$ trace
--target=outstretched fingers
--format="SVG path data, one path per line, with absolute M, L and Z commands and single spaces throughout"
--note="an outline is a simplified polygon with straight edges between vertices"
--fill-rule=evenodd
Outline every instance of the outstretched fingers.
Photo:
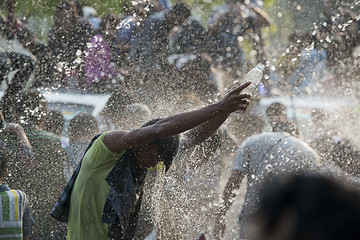
M 240 86 L 236 88 L 231 90 L 230 93 L 231 94 L 238 94 L 242 91 L 247 87 L 252 84 L 250 83 L 252 82 L 248 82 L 246 83 L 245 83 Z

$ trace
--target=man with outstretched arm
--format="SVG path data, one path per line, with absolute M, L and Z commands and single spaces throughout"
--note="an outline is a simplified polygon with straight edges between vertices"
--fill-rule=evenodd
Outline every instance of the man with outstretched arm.
M 200 142 L 210 136 L 227 118 L 233 112 L 239 110 L 245 111 L 249 103 L 250 95 L 240 93 L 251 83 L 247 83 L 230 91 L 225 97 L 218 102 L 196 110 L 179 114 L 145 124 L 142 128 L 129 131 L 120 130 L 103 133 L 95 140 L 84 156 L 71 192 L 70 201 L 70 208 L 68 214 L 68 228 L 67 239 L 128 239 L 128 229 L 133 227 L 136 217 L 132 214 L 137 207 L 138 197 L 142 190 L 143 182 L 146 172 L 146 168 L 155 166 L 159 162 L 164 162 L 165 168 L 169 167 L 179 147 L 179 139 L 177 135 L 188 130 L 187 136 L 191 136 L 191 144 Z

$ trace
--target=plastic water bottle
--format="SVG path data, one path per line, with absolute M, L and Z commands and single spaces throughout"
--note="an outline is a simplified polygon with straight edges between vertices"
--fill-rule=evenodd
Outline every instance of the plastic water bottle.
M 261 81 L 263 76 L 263 70 L 265 66 L 263 64 L 259 63 L 259 64 L 247 73 L 244 78 L 242 84 L 246 83 L 247 82 L 253 82 L 248 87 L 244 89 L 241 93 L 252 94 L 252 93 L 256 88 Z

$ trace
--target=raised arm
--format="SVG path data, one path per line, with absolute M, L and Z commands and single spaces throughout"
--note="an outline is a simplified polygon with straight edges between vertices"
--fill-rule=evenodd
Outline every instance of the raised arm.
M 186 141 L 183 141 L 181 147 L 184 149 L 199 144 L 204 141 L 217 131 L 222 124 L 226 121 L 230 114 L 222 114 L 194 128 L 185 133 L 185 137 Z M 241 106 L 240 107 L 241 111 L 245 111 L 247 108 L 249 104 L 248 105 L 249 101 Z
M 178 134 L 198 126 L 206 122 L 211 120 L 223 122 L 229 115 L 231 113 L 237 110 L 243 110 L 244 106 L 248 105 L 251 96 L 247 94 L 240 94 L 243 89 L 250 85 L 250 82 L 249 82 L 229 92 L 223 99 L 216 103 L 207 106 L 200 109 L 175 115 L 165 118 L 153 125 L 131 131 L 114 131 L 107 134 L 104 139 L 104 143 L 112 152 L 119 152 L 125 149 L 134 148 L 138 147 L 152 141 Z

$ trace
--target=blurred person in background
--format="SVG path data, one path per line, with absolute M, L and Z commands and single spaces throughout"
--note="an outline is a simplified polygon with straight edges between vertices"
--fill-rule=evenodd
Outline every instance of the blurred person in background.
M 6 150 L 8 154 L 8 163 L 9 177 L 4 180 L 7 184 L 13 188 L 17 189 L 26 190 L 29 188 L 28 184 L 28 180 L 34 172 L 35 166 L 35 161 L 33 149 L 27 137 L 23 127 L 20 124 L 8 123 L 4 129 L 2 129 L 0 135 L 2 136 L 0 142 L 0 146 Z
M 332 149 L 336 143 L 336 139 L 337 133 L 332 129 L 328 125 L 329 117 L 329 113 L 322 109 L 314 109 L 311 113 L 311 119 L 313 126 L 311 130 L 311 135 L 309 141 L 310 141 L 309 145 L 318 153 L 321 158 L 322 162 L 328 162 L 331 154 Z
M 181 26 L 190 15 L 190 9 L 186 4 L 179 2 L 172 7 L 170 11 L 166 12 L 157 12 L 149 16 L 144 22 L 141 28 L 137 33 L 135 37 L 135 41 L 130 50 L 130 57 L 134 65 L 135 71 L 132 77 L 133 81 L 132 84 L 136 86 L 146 84 L 145 88 L 148 94 L 153 94 L 154 90 L 157 89 L 159 79 L 163 78 L 164 64 L 169 53 L 168 44 L 169 46 L 169 36 L 172 29 L 176 26 Z M 157 97 L 155 93 L 153 97 Z
M 14 96 L 16 95 L 25 88 L 26 84 L 28 84 L 32 73 L 35 67 L 35 61 L 31 57 L 24 54 L 19 53 L 15 52 L 4 52 L 0 51 L 0 83 L 6 82 L 7 87 L 4 96 L 2 97 L 0 105 L 3 113 L 8 117 L 7 122 L 14 122 L 13 115 L 14 117 L 13 108 Z M 7 0 L 7 6 L 8 14 L 7 19 L 0 11 L 0 33 L 8 39 L 13 39 L 15 35 L 16 31 L 11 27 L 17 22 L 14 15 L 14 10 L 16 1 L 12 0 Z M 9 77 L 9 73 L 18 70 L 15 74 L 11 80 Z M 0 7 L 2 6 L 5 1 L 0 1 Z
M 36 37 L 20 20 L 16 18 L 15 12 L 16 0 L 9 0 L 8 3 L 8 14 L 9 18 L 4 22 L 0 23 L 2 24 L 1 28 L 5 34 L 6 38 L 9 40 L 16 38 L 23 46 L 30 50 L 33 55 L 36 56 L 36 61 L 34 61 L 35 71 L 35 82 L 31 83 L 36 87 L 45 85 L 49 85 L 52 80 L 51 58 L 52 58 L 50 52 L 45 43 L 36 38 Z
M 250 239 L 265 240 L 337 240 L 341 239 L 352 240 L 360 239 L 360 230 L 358 226 L 360 219 L 360 193 L 333 180 L 322 176 L 315 176 L 297 175 L 274 179 L 263 186 L 259 195 L 260 201 L 256 212 L 252 217 L 252 222 L 248 229 Z
M 247 176 L 247 188 L 245 198 L 245 202 L 242 208 L 238 219 L 238 223 L 240 228 L 240 239 L 247 237 L 245 232 L 249 219 L 255 210 L 258 202 L 258 188 L 265 179 L 274 177 L 280 174 L 303 171 L 305 170 L 312 171 L 316 171 L 320 165 L 318 155 L 304 142 L 286 132 L 273 132 L 271 133 L 264 133 L 247 138 L 240 146 L 236 154 L 232 169 L 232 172 L 223 192 L 221 205 L 216 219 L 215 232 L 216 240 L 224 236 L 225 228 L 225 217 L 237 194 L 233 192 L 239 189 L 243 179 Z
M 75 3 L 71 1 L 63 1 L 58 4 L 55 11 L 55 19 L 53 27 L 50 29 L 49 34 L 48 46 L 54 59 L 55 77 L 57 77 L 56 81 L 64 87 L 72 87 L 83 88 L 84 84 L 83 79 L 84 75 L 83 64 L 83 59 L 85 55 L 85 50 L 86 44 L 93 33 L 92 29 L 79 20 L 78 10 Z
M 148 17 L 157 11 L 156 7 L 149 1 L 134 1 L 131 6 L 124 9 L 125 14 L 121 19 L 120 24 L 116 27 L 117 31 L 117 34 L 115 38 L 115 48 L 117 65 L 121 68 L 119 69 L 123 75 L 127 76 L 131 75 L 133 68 L 136 68 L 131 63 L 130 55 L 130 51 L 132 47 L 136 42 L 138 37 L 139 37 L 138 33 L 142 28 L 145 21 Z
M 23 54 L 12 52 L 0 53 L 0 83 L 5 82 L 7 87 L 5 91 L 4 95 L 1 99 L 1 108 L 5 115 L 9 119 L 6 119 L 7 122 L 11 122 L 15 121 L 14 116 L 13 108 L 15 99 L 14 98 L 17 94 L 21 92 L 29 82 L 32 73 L 35 67 L 35 61 L 30 57 Z M 9 79 L 9 73 L 18 70 L 15 74 L 13 78 Z
M 100 24 L 98 32 L 91 38 L 86 47 L 85 52 L 85 59 L 84 57 L 85 64 L 84 68 L 87 87 L 92 89 L 95 92 L 111 92 L 113 89 L 113 85 L 118 85 L 121 80 L 121 76 L 117 70 L 114 61 L 115 55 L 115 42 L 116 28 L 121 20 L 114 14 L 107 14 L 102 20 Z
M 98 134 L 99 130 L 98 124 L 96 118 L 89 114 L 84 113 L 77 115 L 71 119 L 68 127 L 69 145 L 64 149 L 66 154 L 66 161 L 64 162 L 64 166 L 65 182 L 68 182 L 84 154 L 84 153 L 92 138 L 97 134 Z
M 217 92 L 218 88 L 217 84 L 214 80 L 211 69 L 211 61 L 208 54 L 207 43 L 208 37 L 207 32 L 200 22 L 200 21 L 191 17 L 180 26 L 173 29 L 170 35 L 169 46 L 170 54 L 167 58 L 167 71 L 165 72 L 169 77 L 163 79 L 162 85 L 166 86 L 163 95 L 169 95 L 169 93 L 175 93 L 176 95 L 191 94 L 197 95 L 205 102 L 213 98 Z M 167 79 L 173 79 L 170 81 Z
M 323 164 L 333 173 L 333 174 L 346 182 L 351 182 L 356 185 L 357 188 L 360 189 L 360 150 L 358 146 L 351 141 L 344 138 L 333 144 L 333 147 L 329 149 L 329 156 L 328 161 Z M 334 165 L 340 168 L 340 170 L 335 168 L 334 169 Z
M 68 140 L 67 138 L 62 136 L 63 130 L 65 124 L 65 120 L 64 117 L 60 111 L 55 110 L 51 110 L 50 112 L 49 110 L 45 120 L 44 121 L 42 128 L 44 130 L 52 133 L 59 137 L 62 147 L 64 147 L 68 145 Z
M 28 90 L 20 93 L 15 104 L 17 118 L 24 129 L 33 150 L 35 156 L 34 163 L 34 168 L 29 177 L 20 184 L 23 190 L 29 194 L 30 204 L 33 214 L 34 219 L 37 224 L 33 229 L 33 236 L 37 239 L 41 239 L 53 236 L 59 237 L 64 230 L 64 225 L 59 223 L 52 219 L 49 215 L 52 205 L 56 200 L 64 185 L 63 168 L 63 163 L 65 159 L 65 155 L 61 147 L 61 143 L 59 139 L 55 134 L 41 130 L 44 121 L 47 115 L 48 109 L 47 110 L 48 103 L 42 94 L 35 90 Z M 18 146 L 15 137 L 5 132 L 0 134 L 0 139 L 5 140 L 12 146 Z
M 100 132 L 124 128 L 127 126 L 129 120 L 134 121 L 129 119 L 124 115 L 126 111 L 127 106 L 137 102 L 134 96 L 123 89 L 117 90 L 113 92 L 111 96 L 108 100 L 103 110 L 98 118 L 99 120 L 99 124 Z
M 0 146 L 0 197 L 2 201 L 0 208 L 0 237 L 3 239 L 23 239 L 28 240 L 31 234 L 31 228 L 34 223 L 31 215 L 29 202 L 24 192 L 20 190 L 16 190 L 4 184 L 4 180 L 8 175 L 8 162 L 9 158 L 8 153 L 4 147 Z
M 266 114 L 270 122 L 271 127 L 273 132 L 286 132 L 293 136 L 297 137 L 301 136 L 300 135 L 299 131 L 297 127 L 293 122 L 288 119 L 287 114 L 286 106 L 279 102 L 275 102 L 268 106 L 266 110 Z
M 12 27 L 16 33 L 15 36 L 25 48 L 29 49 L 37 58 L 37 72 L 35 81 L 32 86 L 37 87 L 49 86 L 58 87 L 67 87 L 71 89 L 80 88 L 84 88 L 84 80 L 83 59 L 85 55 L 84 51 L 87 42 L 93 34 L 90 25 L 80 20 L 75 2 L 71 0 L 60 1 L 55 10 L 54 25 L 50 30 L 48 37 L 48 43 L 46 44 L 38 40 L 34 34 L 29 30 L 25 24 L 13 24 Z
M 65 124 L 65 120 L 63 116 L 60 111 L 54 110 L 50 110 L 52 111 L 48 111 L 46 118 L 44 121 L 42 128 L 44 130 L 52 133 L 60 137 L 63 130 L 64 124 Z
M 248 1 L 238 0 L 228 0 L 222 5 L 215 7 L 210 14 L 209 20 L 210 52 L 212 58 L 214 62 L 214 66 L 221 71 L 227 73 L 230 81 L 224 83 L 225 86 L 229 85 L 234 79 L 237 79 L 243 75 L 247 69 L 248 61 L 245 57 L 241 45 L 244 38 L 249 38 L 253 48 L 256 52 L 256 62 L 263 63 L 266 61 L 264 48 L 264 44 L 261 32 L 262 28 L 270 25 L 271 20 L 268 15 L 257 6 Z

